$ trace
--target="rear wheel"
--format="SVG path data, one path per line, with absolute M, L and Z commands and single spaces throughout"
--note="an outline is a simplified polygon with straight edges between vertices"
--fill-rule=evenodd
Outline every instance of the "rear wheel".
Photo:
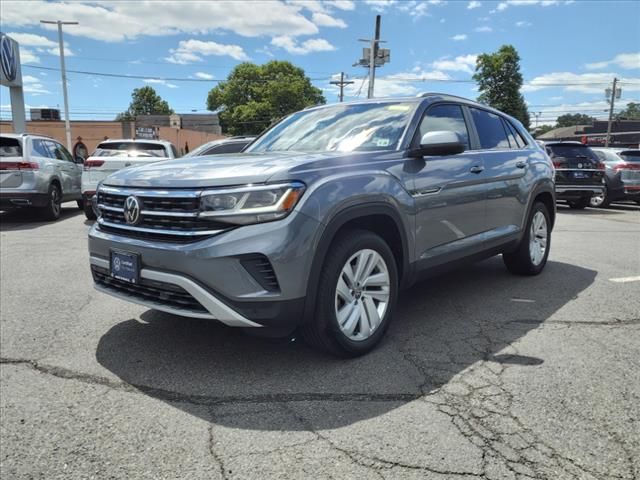
M 568 201 L 570 208 L 575 209 L 583 209 L 589 206 L 590 201 L 590 197 L 583 197 L 578 200 Z
M 51 184 L 48 191 L 48 200 L 46 206 L 41 208 L 41 213 L 44 219 L 52 221 L 59 219 L 61 212 L 61 206 L 62 196 L 60 188 L 57 184 Z
M 84 210 L 84 205 L 85 203 L 83 199 L 81 199 L 76 201 L 77 205 L 80 210 Z
M 591 197 L 589 202 L 589 206 L 596 208 L 607 208 L 610 204 L 610 199 L 608 189 L 606 186 L 602 193 L 595 195 Z
M 536 202 L 531 211 L 525 233 L 520 243 L 514 252 L 503 253 L 503 260 L 508 270 L 512 273 L 522 275 L 536 275 L 540 273 L 546 264 L 549 253 L 550 243 L 551 225 L 547 208 L 542 202 Z
M 340 356 L 353 357 L 362 355 L 370 351 L 379 343 L 390 323 L 397 295 L 398 275 L 394 256 L 386 242 L 376 234 L 365 230 L 351 230 L 337 239 L 332 245 L 322 268 L 314 318 L 302 327 L 302 337 L 314 347 Z

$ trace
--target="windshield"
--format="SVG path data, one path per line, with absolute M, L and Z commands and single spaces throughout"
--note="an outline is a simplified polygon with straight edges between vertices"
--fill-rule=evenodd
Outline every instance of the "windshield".
M 104 142 L 99 144 L 92 156 L 103 157 L 123 156 L 136 157 L 168 157 L 168 153 L 166 151 L 164 146 L 160 144 L 139 142 Z
M 385 103 L 341 104 L 298 112 L 286 118 L 262 136 L 246 152 L 290 151 L 313 152 L 339 151 L 343 152 L 377 150 L 395 150 L 417 104 L 403 102 Z
M 22 157 L 22 147 L 20 142 L 18 139 L 6 137 L 0 137 L 0 157 Z

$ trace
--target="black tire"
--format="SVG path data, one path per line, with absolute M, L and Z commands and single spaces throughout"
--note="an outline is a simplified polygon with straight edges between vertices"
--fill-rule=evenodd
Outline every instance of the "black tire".
M 89 200 L 85 200 L 83 205 L 83 209 L 85 216 L 88 220 L 95 220 L 98 218 L 97 217 L 93 209 L 93 206 L 91 201 Z
M 575 209 L 583 209 L 589 206 L 590 200 L 591 197 L 584 197 L 577 200 L 568 202 L 570 208 Z
M 397 265 L 393 254 L 390 248 L 382 238 L 374 233 L 366 230 L 354 229 L 345 232 L 334 240 L 325 259 L 320 276 L 318 293 L 313 316 L 301 328 L 302 337 L 308 344 L 317 349 L 343 357 L 355 357 L 365 354 L 373 349 L 381 340 L 390 324 L 397 297 L 398 283 Z M 337 286 L 343 267 L 352 256 L 363 249 L 371 249 L 381 256 L 385 263 L 389 274 L 389 299 L 385 313 L 378 326 L 368 338 L 356 341 L 351 339 L 340 329 L 336 313 L 336 294 Z M 360 298 L 353 302 L 361 302 Z
M 603 193 L 603 197 L 592 196 L 589 201 L 589 206 L 595 208 L 609 208 L 611 201 L 608 189 L 606 185 Z M 602 201 L 599 199 L 602 198 Z
M 59 219 L 61 214 L 61 210 L 62 196 L 60 188 L 56 183 L 49 185 L 47 205 L 40 209 L 42 217 L 46 220 L 50 221 L 54 221 Z
M 82 199 L 76 201 L 78 209 L 83 210 L 84 210 L 84 207 L 85 201 Z
M 503 260 L 506 267 L 511 273 L 519 275 L 530 275 L 528 276 L 538 275 L 543 269 L 547 261 L 551 244 L 551 225 L 549 213 L 546 206 L 541 202 L 536 202 L 533 206 L 528 219 L 523 237 L 519 245 L 514 251 L 503 253 Z M 541 212 L 544 217 L 546 224 L 546 247 L 541 261 L 537 264 L 532 260 L 530 239 L 531 239 L 532 224 L 537 212 Z

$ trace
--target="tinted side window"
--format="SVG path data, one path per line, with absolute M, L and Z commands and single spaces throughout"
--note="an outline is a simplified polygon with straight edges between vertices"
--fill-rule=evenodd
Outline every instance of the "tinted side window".
M 230 153 L 237 153 L 241 151 L 246 145 L 246 143 L 238 142 L 228 143 L 220 145 L 215 146 L 205 151 L 202 155 L 208 155 Z
M 498 115 L 482 110 L 470 108 L 479 138 L 481 149 L 509 149 L 510 145 L 502 120 Z
M 171 149 L 174 158 L 178 158 L 179 156 L 179 155 L 174 145 L 171 145 Z M 169 156 L 168 154 L 167 157 Z
M 32 144 L 33 153 L 38 156 L 45 157 L 53 158 L 53 156 L 45 144 L 44 141 L 37 139 L 33 139 Z
M 469 147 L 469 136 L 462 109 L 459 105 L 447 104 L 433 106 L 428 110 L 421 123 L 419 129 L 420 138 L 426 133 L 434 131 L 442 131 L 444 130 L 453 131 L 459 134 L 467 150 Z
M 44 142 L 51 153 L 50 156 L 59 160 L 68 161 L 72 161 L 71 157 L 62 146 L 56 142 L 50 141 L 46 141 Z
M 510 122 L 504 119 L 503 119 L 508 135 L 509 140 L 512 148 L 525 148 L 526 143 L 516 129 L 512 126 Z

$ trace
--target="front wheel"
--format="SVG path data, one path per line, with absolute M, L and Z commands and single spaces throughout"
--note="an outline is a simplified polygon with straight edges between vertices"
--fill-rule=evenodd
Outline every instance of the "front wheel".
M 512 273 L 522 275 L 536 275 L 540 273 L 546 264 L 549 252 L 551 237 L 551 225 L 547 208 L 542 202 L 536 202 L 533 206 L 523 238 L 515 251 L 503 253 L 503 260 L 508 270 Z
M 88 220 L 96 220 L 97 217 L 92 204 L 91 200 L 88 199 L 84 201 L 83 205 L 83 209 L 85 216 Z
M 342 235 L 332 244 L 321 271 L 314 318 L 302 327 L 303 338 L 313 347 L 345 357 L 354 357 L 362 355 L 373 349 L 381 340 L 390 323 L 397 296 L 398 274 L 394 256 L 389 246 L 381 237 L 372 232 L 364 230 L 351 230 Z

